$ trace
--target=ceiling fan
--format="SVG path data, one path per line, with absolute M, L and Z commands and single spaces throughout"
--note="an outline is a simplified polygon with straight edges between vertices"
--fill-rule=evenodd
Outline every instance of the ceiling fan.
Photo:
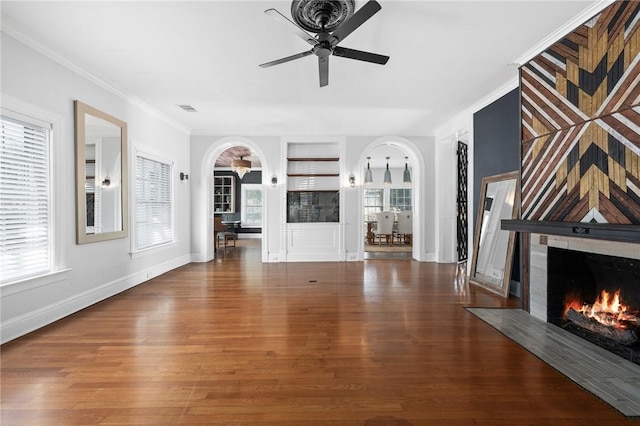
M 291 13 L 295 23 L 273 8 L 265 10 L 266 14 L 294 30 L 296 35 L 312 46 L 310 50 L 280 59 L 258 65 L 265 68 L 280 64 L 315 54 L 318 58 L 320 87 L 328 85 L 328 71 L 329 59 L 331 55 L 383 65 L 389 60 L 388 56 L 381 55 L 338 46 L 338 44 L 381 9 L 380 4 L 374 0 L 370 0 L 354 14 L 355 0 L 292 0 Z M 316 33 L 315 37 L 308 33 Z

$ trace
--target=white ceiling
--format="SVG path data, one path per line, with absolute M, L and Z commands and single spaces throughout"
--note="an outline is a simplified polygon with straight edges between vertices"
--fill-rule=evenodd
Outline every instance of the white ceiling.
M 383 9 L 343 41 L 340 46 L 387 55 L 392 59 L 384 66 L 336 57 L 330 57 L 329 87 L 319 88 L 317 58 L 313 56 L 265 69 L 259 68 L 259 64 L 308 50 L 310 46 L 262 12 L 271 6 L 290 17 L 290 1 L 265 1 L 226 1 L 58 2 L 2 1 L 3 30 L 24 40 L 29 40 L 87 71 L 124 93 L 143 102 L 198 134 L 271 135 L 331 134 L 350 135 L 430 135 L 436 127 L 517 76 L 517 66 L 510 63 L 591 5 L 593 1 L 410 1 L 380 0 Z M 178 108 L 176 104 L 189 104 L 197 109 L 198 113 L 187 113 Z M 356 2 L 357 9 L 365 3 L 361 0 Z

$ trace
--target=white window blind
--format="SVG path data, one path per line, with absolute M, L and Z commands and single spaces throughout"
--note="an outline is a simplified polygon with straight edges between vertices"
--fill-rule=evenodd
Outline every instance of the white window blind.
M 0 282 L 5 283 L 47 273 L 51 271 L 50 216 L 50 191 L 49 184 L 51 180 L 49 162 L 49 129 L 10 118 L 2 116 L 0 120 L 1 137 L 0 142 Z
M 168 243 L 173 241 L 172 174 L 172 164 L 153 159 L 139 153 L 136 158 L 135 214 L 136 220 L 136 250 L 141 250 Z

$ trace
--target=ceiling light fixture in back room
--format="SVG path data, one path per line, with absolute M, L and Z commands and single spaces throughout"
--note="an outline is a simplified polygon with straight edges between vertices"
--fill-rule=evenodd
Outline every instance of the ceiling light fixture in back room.
M 243 178 L 245 174 L 250 172 L 251 170 L 251 162 L 247 160 L 245 160 L 241 156 L 240 159 L 236 159 L 232 161 L 231 166 L 233 171 L 237 173 L 240 179 L 244 179 Z
M 265 13 L 285 25 L 299 37 L 312 46 L 311 50 L 259 65 L 263 68 L 270 67 L 314 54 L 318 57 L 320 87 L 328 86 L 328 74 L 329 59 L 331 55 L 383 65 L 389 60 L 388 56 L 342 47 L 337 45 L 382 8 L 376 0 L 369 1 L 354 14 L 355 0 L 292 0 L 291 13 L 295 23 L 273 8 L 265 10 Z M 317 33 L 314 37 L 306 31 Z

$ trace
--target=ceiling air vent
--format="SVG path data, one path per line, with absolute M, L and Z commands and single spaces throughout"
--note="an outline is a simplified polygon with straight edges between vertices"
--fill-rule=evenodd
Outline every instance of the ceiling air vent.
M 179 104 L 177 106 L 187 112 L 197 112 L 197 111 L 193 106 L 185 104 Z

